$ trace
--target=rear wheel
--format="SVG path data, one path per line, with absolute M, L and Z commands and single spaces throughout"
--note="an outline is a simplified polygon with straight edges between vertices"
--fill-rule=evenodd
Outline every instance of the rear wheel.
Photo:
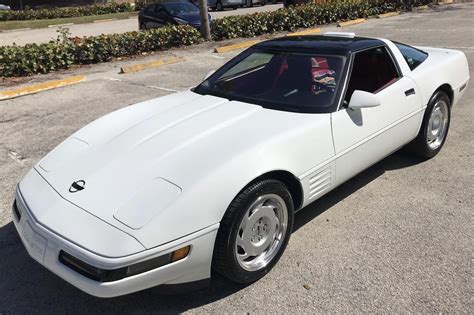
M 427 159 L 431 158 L 438 154 L 445 142 L 449 128 L 451 115 L 450 108 L 450 100 L 446 93 L 442 91 L 437 91 L 432 97 L 426 109 L 423 119 L 422 125 L 418 135 L 409 146 L 417 155 Z
M 258 280 L 271 270 L 281 256 L 287 245 L 293 226 L 293 203 L 290 193 L 284 184 L 276 180 L 264 180 L 250 185 L 239 194 L 232 202 L 225 214 L 220 226 L 216 240 L 213 258 L 213 270 L 235 282 L 247 284 Z
M 265 6 L 266 4 L 266 0 L 263 0 L 260 2 L 261 6 Z
M 222 5 L 221 1 L 218 1 L 216 4 L 216 10 L 219 11 L 223 11 L 224 9 L 223 5 Z
M 246 0 L 246 7 L 252 7 L 253 5 L 253 1 L 251 0 Z

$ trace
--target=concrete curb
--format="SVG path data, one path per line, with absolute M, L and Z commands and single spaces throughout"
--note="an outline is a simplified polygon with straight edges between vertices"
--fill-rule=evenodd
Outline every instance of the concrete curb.
M 33 84 L 28 86 L 22 87 L 16 89 L 0 91 L 0 100 L 5 100 L 18 97 L 32 94 L 65 86 L 76 84 L 85 81 L 86 77 L 82 75 L 76 76 L 68 77 L 63 79 L 47 81 L 45 82 Z
M 366 19 L 361 18 L 359 19 L 351 20 L 343 22 L 341 22 L 337 23 L 337 26 L 340 27 L 344 27 L 358 24 L 366 22 Z
M 16 29 L 4 30 L 0 31 L 1 32 L 6 33 L 20 31 L 24 31 L 31 30 L 31 28 L 19 28 L 21 29 Z
M 114 21 L 118 20 L 116 18 L 113 18 L 109 19 L 104 19 L 94 20 L 93 23 L 101 23 Z
M 291 33 L 286 34 L 286 36 L 296 36 L 309 35 L 316 34 L 321 32 L 321 29 L 319 28 L 312 28 L 314 29 L 309 29 L 297 32 Z
M 61 24 L 56 24 L 48 25 L 48 28 L 58 27 L 69 26 L 74 25 L 74 23 L 65 23 Z
M 165 58 L 139 64 L 133 64 L 135 65 L 121 67 L 120 75 L 121 74 L 125 74 L 139 71 L 151 68 L 159 67 L 165 65 L 172 64 L 180 62 L 187 60 L 186 59 L 182 57 L 168 57 L 170 58 Z
M 257 40 L 251 40 L 253 41 L 249 41 L 241 42 L 236 44 L 218 47 L 217 46 L 214 50 L 215 53 L 222 53 L 234 50 L 245 48 L 252 46 L 257 43 L 261 41 Z
M 400 12 L 390 12 L 386 13 L 378 15 L 378 18 L 386 18 L 395 16 L 400 15 Z

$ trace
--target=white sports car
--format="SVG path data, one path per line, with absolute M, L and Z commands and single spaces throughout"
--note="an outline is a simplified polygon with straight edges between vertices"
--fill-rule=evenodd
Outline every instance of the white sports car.
M 294 213 L 391 153 L 408 144 L 415 153 L 425 158 L 431 158 L 439 152 L 445 142 L 450 122 L 450 113 L 466 89 L 469 77 L 467 60 L 462 52 L 447 49 L 417 48 L 383 39 L 357 37 L 351 33 L 332 33 L 319 36 L 288 37 L 262 42 L 242 52 L 191 90 L 162 97 L 118 110 L 99 119 L 73 134 L 38 163 L 19 183 L 13 208 L 13 220 L 26 249 L 33 258 L 57 275 L 89 294 L 102 297 L 118 296 L 158 285 L 189 283 L 209 278 L 212 270 L 235 282 L 248 283 L 258 280 L 272 269 L 284 251 L 292 231 Z

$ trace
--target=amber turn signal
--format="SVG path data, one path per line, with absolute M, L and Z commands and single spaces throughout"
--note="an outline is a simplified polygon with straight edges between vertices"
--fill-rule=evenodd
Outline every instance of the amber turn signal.
M 190 246 L 188 244 L 188 246 L 181 248 L 177 250 L 172 253 L 171 262 L 174 262 L 183 259 L 188 255 L 190 250 Z

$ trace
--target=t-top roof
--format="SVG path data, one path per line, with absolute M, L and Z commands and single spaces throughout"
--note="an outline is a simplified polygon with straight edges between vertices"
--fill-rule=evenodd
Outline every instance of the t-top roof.
M 304 36 L 291 36 L 283 37 L 259 43 L 253 46 L 254 48 L 285 50 L 310 51 L 316 51 L 319 53 L 326 53 L 346 55 L 352 52 L 362 50 L 373 47 L 384 45 L 384 42 L 378 39 L 361 37 L 352 37 L 354 38 L 338 36 L 318 35 L 306 35 Z

